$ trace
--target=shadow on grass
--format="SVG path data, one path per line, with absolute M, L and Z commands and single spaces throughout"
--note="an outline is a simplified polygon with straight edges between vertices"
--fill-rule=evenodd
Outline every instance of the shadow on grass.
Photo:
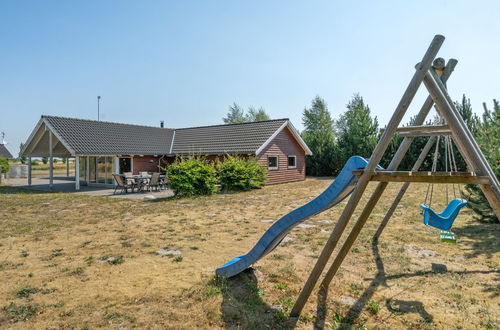
M 383 262 L 379 252 L 378 241 L 374 240 L 372 243 L 372 252 L 377 268 L 377 272 L 374 278 L 368 278 L 364 280 L 371 280 L 371 282 L 358 300 L 353 304 L 344 317 L 339 318 L 340 328 L 351 328 L 356 322 L 367 305 L 372 299 L 379 286 L 388 287 L 387 280 L 417 277 L 432 275 L 437 276 L 444 274 L 462 275 L 467 274 L 490 274 L 497 273 L 500 280 L 500 270 L 455 271 L 449 271 L 445 265 L 441 264 L 432 263 L 430 271 L 420 271 L 413 273 L 406 273 L 387 276 L 385 270 Z M 395 314 L 418 313 L 424 322 L 429 323 L 433 322 L 433 316 L 426 311 L 422 302 L 416 301 L 406 301 L 402 300 L 388 299 L 386 302 L 386 306 L 389 311 Z M 315 328 L 320 329 L 324 328 L 327 306 L 327 299 L 328 289 L 321 288 L 318 293 L 317 318 L 315 324 Z M 495 286 L 487 287 L 482 291 L 491 292 L 491 297 L 497 297 L 499 292 L 500 284 Z M 491 234 L 491 236 L 496 236 L 496 234 Z
M 384 264 L 380 255 L 378 244 L 378 240 L 372 240 L 371 248 L 377 269 L 377 273 L 361 296 L 351 307 L 347 312 L 344 317 L 337 316 L 340 329 L 348 329 L 355 325 L 364 308 L 372 299 L 379 286 L 388 287 L 387 280 L 400 277 L 392 276 L 386 276 Z M 398 312 L 402 313 L 418 311 L 425 322 L 432 322 L 433 317 L 425 311 L 423 304 L 417 301 L 411 301 L 393 300 L 392 306 L 396 309 L 400 307 Z M 317 316 L 315 324 L 315 329 L 323 329 L 325 324 L 327 305 L 328 288 L 320 288 L 318 295 Z M 401 274 L 400 278 L 406 275 L 420 276 L 425 274 L 419 272 L 415 274 Z M 444 268 L 436 266 L 436 270 Z M 432 271 L 428 273 L 435 273 Z
M 149 202 L 150 203 L 166 202 L 167 201 L 178 200 L 181 198 L 177 196 L 167 196 L 169 197 L 164 197 L 152 199 L 146 199 L 145 201 Z
M 263 301 L 264 293 L 259 287 L 257 278 L 254 270 L 251 268 L 229 279 L 214 279 L 213 281 L 217 283 L 217 287 L 222 291 L 223 299 L 221 306 L 222 318 L 225 328 L 230 329 L 237 329 L 241 328 L 246 329 L 269 328 L 274 329 L 283 329 L 290 328 L 287 318 L 287 313 L 282 310 L 271 307 Z
M 44 194 L 51 193 L 50 191 L 46 191 L 30 189 L 14 187 L 12 186 L 0 185 L 0 195 L 3 194 Z
M 356 302 L 347 312 L 345 317 L 339 318 L 340 328 L 348 328 L 352 326 L 355 321 L 359 317 L 361 312 L 367 303 L 369 302 L 380 285 L 387 287 L 385 268 L 379 253 L 378 240 L 374 240 L 372 243 L 372 253 L 374 257 L 377 268 L 377 272 L 375 277 L 359 299 Z M 321 288 L 318 292 L 317 319 L 316 317 L 315 328 L 319 329 L 323 329 L 324 327 L 326 317 L 328 288 Z
M 481 255 L 485 255 L 489 258 L 500 251 L 500 224 L 481 223 L 477 221 L 477 223 L 466 225 L 468 226 L 454 228 L 453 231 L 457 236 L 457 242 L 461 245 L 460 248 L 466 251 L 466 257 L 471 258 Z M 471 242 L 464 242 L 459 239 L 466 238 L 471 240 Z

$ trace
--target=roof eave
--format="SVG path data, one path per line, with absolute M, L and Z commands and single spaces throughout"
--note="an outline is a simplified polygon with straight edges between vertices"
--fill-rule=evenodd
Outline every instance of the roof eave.
M 288 127 L 290 131 L 296 140 L 305 152 L 306 155 L 312 155 L 312 152 L 307 145 L 298 132 L 288 119 L 255 151 L 256 156 L 257 155 L 261 153 L 276 137 L 285 127 Z

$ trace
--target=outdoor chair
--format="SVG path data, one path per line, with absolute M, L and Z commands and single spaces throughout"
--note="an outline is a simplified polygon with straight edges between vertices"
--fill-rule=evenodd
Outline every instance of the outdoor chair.
M 131 178 L 133 176 L 133 172 L 124 172 L 123 175 L 123 177 L 124 175 L 127 181 L 127 183 L 131 184 L 135 183 L 135 180 Z
M 112 174 L 114 179 L 116 183 L 116 186 L 114 191 L 113 194 L 114 195 L 118 189 L 121 189 L 122 194 L 123 192 L 128 193 L 128 189 L 131 188 L 133 193 L 136 186 L 136 184 L 134 183 L 128 183 L 124 176 L 116 174 Z
M 157 192 L 158 191 L 162 189 L 163 184 L 160 180 L 160 173 L 154 172 L 156 173 L 153 173 L 150 180 L 149 179 L 148 190 L 151 191 L 152 187 L 156 187 Z

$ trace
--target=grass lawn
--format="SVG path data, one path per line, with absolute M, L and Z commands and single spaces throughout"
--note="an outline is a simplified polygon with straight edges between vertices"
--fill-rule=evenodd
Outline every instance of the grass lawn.
M 50 166 L 49 163 L 45 164 L 44 165 L 42 161 L 38 161 L 38 165 L 32 165 L 32 177 L 49 177 L 49 170 Z M 54 176 L 66 176 L 66 164 L 59 160 L 56 162 L 54 162 L 53 166 Z M 74 160 L 70 160 L 69 165 L 69 172 L 70 176 L 74 176 L 75 172 L 75 165 Z M 9 161 L 9 165 L 21 165 L 21 162 L 17 161 Z
M 288 236 L 292 238 L 256 264 L 253 269 L 229 280 L 213 279 L 214 269 L 234 257 L 247 252 L 270 225 L 266 220 L 276 219 L 313 198 L 329 185 L 331 180 L 310 178 L 303 182 L 266 187 L 260 190 L 235 194 L 221 194 L 208 197 L 155 201 L 131 200 L 68 194 L 31 192 L 0 185 L 0 327 L 27 328 L 208 328 L 288 328 L 287 315 L 318 256 L 345 203 L 308 220 L 303 228 L 297 228 Z M 321 299 L 313 294 L 296 326 L 309 329 L 314 326 L 336 328 L 348 325 L 364 328 L 496 328 L 500 323 L 500 226 L 476 223 L 468 209 L 461 213 L 454 230 L 458 238 L 458 244 L 439 243 L 439 231 L 422 225 L 419 207 L 427 187 L 415 184 L 409 190 L 377 245 L 372 247 L 371 238 L 400 185 L 389 186 L 330 287 L 328 296 Z M 162 256 L 155 252 L 160 249 L 169 256 Z M 444 199 L 434 196 L 442 205 Z M 361 206 L 369 197 L 366 193 Z

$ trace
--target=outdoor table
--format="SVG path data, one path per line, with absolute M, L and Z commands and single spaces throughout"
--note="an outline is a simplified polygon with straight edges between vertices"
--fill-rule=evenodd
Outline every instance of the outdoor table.
M 144 191 L 144 185 L 145 187 L 148 183 L 152 176 L 153 175 L 144 175 L 146 176 L 138 175 L 134 175 L 130 176 L 127 176 L 126 179 L 129 179 L 134 180 L 137 184 L 137 191 Z M 164 179 L 165 177 L 165 175 L 160 175 L 160 179 Z

